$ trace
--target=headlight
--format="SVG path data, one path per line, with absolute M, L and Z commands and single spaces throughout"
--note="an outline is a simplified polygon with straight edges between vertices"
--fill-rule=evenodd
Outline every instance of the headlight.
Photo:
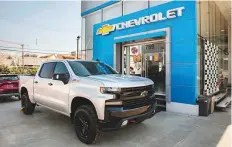
M 100 87 L 100 92 L 103 93 L 119 93 L 121 90 L 121 88 L 113 87 Z

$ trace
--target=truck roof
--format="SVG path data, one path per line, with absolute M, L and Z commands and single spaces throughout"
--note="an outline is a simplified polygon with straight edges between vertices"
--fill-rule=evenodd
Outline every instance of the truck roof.
M 88 62 L 96 62 L 98 61 L 90 60 L 85 60 L 71 59 L 54 59 L 52 60 L 48 60 L 42 63 L 54 62 L 61 61 L 75 61 Z

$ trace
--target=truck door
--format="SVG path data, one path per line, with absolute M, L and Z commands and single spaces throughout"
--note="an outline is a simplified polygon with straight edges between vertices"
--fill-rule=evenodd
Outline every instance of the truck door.
M 48 107 L 50 107 L 65 113 L 68 114 L 69 111 L 68 107 L 69 89 L 69 84 L 62 82 L 64 81 L 56 80 L 52 80 L 50 84 L 49 82 L 49 92 L 48 94 L 52 101 L 51 105 Z M 54 69 L 54 73 L 52 74 L 64 74 L 68 75 L 69 78 L 70 76 L 69 72 L 66 66 L 63 62 L 57 62 L 55 67 Z
M 68 84 L 64 84 L 62 81 L 54 80 L 52 78 L 54 73 L 55 74 L 69 74 L 68 69 L 67 71 L 66 65 L 62 62 L 49 62 L 51 63 L 46 63 L 42 66 L 40 74 L 36 77 L 35 82 L 35 89 L 34 93 L 36 102 L 49 108 L 54 109 L 67 114 L 68 112 L 68 102 L 69 88 Z
M 41 68 L 38 75 L 36 77 L 35 75 L 34 84 L 34 98 L 36 102 L 40 104 L 49 107 L 47 106 L 52 105 L 49 103 L 52 103 L 52 99 L 50 93 L 50 87 L 52 87 L 47 84 L 52 82 L 53 71 L 55 67 L 56 63 L 57 62 L 50 62 L 48 63 L 44 63 Z

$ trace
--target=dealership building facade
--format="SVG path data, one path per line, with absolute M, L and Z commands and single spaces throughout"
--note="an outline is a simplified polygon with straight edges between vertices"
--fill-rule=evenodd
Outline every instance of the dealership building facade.
M 230 22 L 229 17 L 222 7 L 231 3 L 225 3 L 213 1 L 153 1 L 149 0 L 139 1 L 82 1 L 82 18 L 81 53 L 83 59 L 95 60 L 97 59 L 108 64 L 114 68 L 120 73 L 147 77 L 153 80 L 155 85 L 156 94 L 160 100 L 159 107 L 164 110 L 196 115 L 198 115 L 198 110 L 197 99 L 199 95 L 211 95 L 219 91 L 217 84 L 219 73 L 226 77 L 227 81 L 231 81 L 231 53 Z

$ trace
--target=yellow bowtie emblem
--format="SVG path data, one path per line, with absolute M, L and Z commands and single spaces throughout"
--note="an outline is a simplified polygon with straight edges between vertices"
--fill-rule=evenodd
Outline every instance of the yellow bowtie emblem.
M 101 29 L 100 27 L 97 31 L 97 35 L 106 35 L 110 33 L 112 31 L 114 31 L 114 26 L 107 24 L 105 25 L 103 25 Z

